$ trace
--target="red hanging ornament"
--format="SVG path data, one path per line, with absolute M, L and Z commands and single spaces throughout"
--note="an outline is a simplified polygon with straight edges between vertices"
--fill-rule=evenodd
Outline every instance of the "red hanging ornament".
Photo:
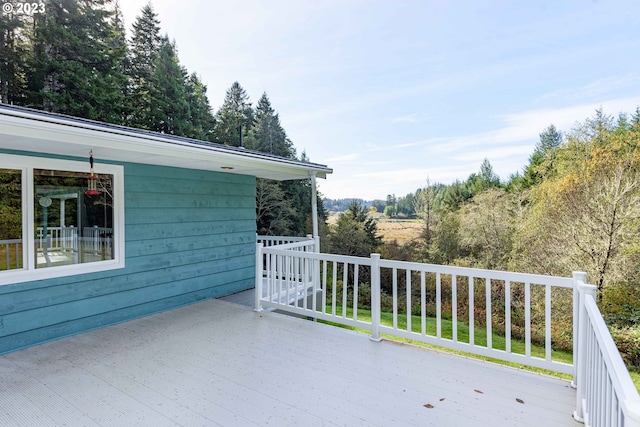
M 91 149 L 89 158 L 90 166 L 90 175 L 88 178 L 88 188 L 85 192 L 85 195 L 90 196 L 96 196 L 101 193 L 97 190 L 97 178 L 95 175 L 93 168 L 94 164 L 93 155 Z

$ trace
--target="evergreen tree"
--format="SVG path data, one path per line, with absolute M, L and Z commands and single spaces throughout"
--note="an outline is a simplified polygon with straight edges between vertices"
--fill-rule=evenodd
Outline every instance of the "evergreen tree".
M 253 123 L 253 111 L 249 102 L 249 98 L 244 89 L 238 82 L 234 82 L 231 87 L 227 90 L 223 104 L 215 116 L 216 121 L 215 136 L 215 141 L 221 144 L 233 146 L 243 146 L 244 135 Z
M 80 117 L 102 120 L 112 115 L 110 109 L 121 105 L 114 97 L 114 89 L 121 78 L 114 76 L 121 63 L 122 55 L 114 55 L 110 43 L 114 41 L 115 34 L 113 18 L 114 12 L 109 10 L 110 0 L 61 0 L 54 2 L 46 2 L 46 12 L 34 17 L 33 58 L 29 72 L 30 104 L 38 108 Z
M 214 136 L 213 131 L 215 126 L 215 122 L 208 99 L 206 94 L 207 88 L 201 81 L 197 74 L 194 72 L 189 77 L 186 83 L 187 95 L 189 106 L 191 129 L 191 137 L 206 141 L 214 141 Z
M 555 152 L 561 144 L 563 137 L 561 133 L 552 124 L 539 135 L 540 139 L 533 153 L 529 158 L 529 164 L 525 167 L 523 175 L 521 179 L 521 188 L 529 188 L 540 183 L 546 174 L 553 169 L 553 160 Z
M 155 84 L 151 87 L 152 103 L 150 111 L 151 125 L 150 129 L 158 132 L 183 136 L 193 136 L 193 129 L 191 125 L 190 107 L 186 82 L 187 72 L 179 64 L 174 43 L 169 42 L 168 37 L 163 37 L 158 56 L 154 65 L 154 72 L 152 80 Z
M 637 106 L 635 111 L 631 118 L 630 122 L 631 128 L 630 130 L 639 131 L 640 129 L 640 106 Z
M 152 110 L 155 105 L 156 86 L 154 69 L 159 56 L 162 39 L 160 35 L 159 21 L 150 2 L 141 11 L 141 15 L 137 17 L 132 27 L 133 32 L 130 44 L 128 64 L 129 64 L 129 101 L 130 115 L 127 120 L 127 124 L 131 126 L 146 129 L 154 129 L 156 126 L 154 114 Z
M 443 205 L 450 210 L 454 211 L 458 209 L 462 204 L 473 196 L 473 195 L 469 190 L 466 184 L 457 180 L 447 188 L 444 192 L 443 201 Z
M 5 103 L 21 105 L 25 104 L 26 74 L 28 47 L 27 28 L 32 22 L 32 18 L 25 14 L 7 13 L 0 10 L 0 102 Z
M 374 219 L 368 216 L 368 210 L 358 201 L 353 201 L 345 212 L 340 215 L 334 229 L 331 232 L 329 238 L 329 245 L 331 253 L 354 256 L 368 256 L 375 251 L 382 243 L 382 239 L 377 233 L 377 225 Z
M 280 123 L 279 116 L 272 107 L 269 99 L 266 93 L 263 93 L 257 105 L 255 113 L 255 120 L 248 133 L 246 140 L 245 147 L 259 151 L 285 157 L 292 158 L 296 157 L 295 149 L 286 134 Z
M 102 112 L 98 114 L 97 119 L 105 122 L 124 125 L 127 117 L 129 113 L 127 96 L 128 80 L 127 70 L 128 66 L 127 60 L 128 48 L 126 38 L 123 15 L 117 0 L 113 12 L 113 16 L 111 24 L 107 30 L 105 44 L 107 49 L 105 53 L 110 59 L 103 81 L 106 91 L 108 95 L 105 99 L 105 105 L 101 107 Z

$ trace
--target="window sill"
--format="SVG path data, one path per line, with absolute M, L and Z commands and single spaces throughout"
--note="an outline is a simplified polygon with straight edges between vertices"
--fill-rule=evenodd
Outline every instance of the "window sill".
M 71 265 L 65 266 L 49 267 L 32 270 L 20 269 L 4 271 L 0 272 L 0 286 L 42 280 L 51 279 L 68 276 L 95 273 L 124 268 L 125 264 L 123 260 L 110 260 L 104 261 Z

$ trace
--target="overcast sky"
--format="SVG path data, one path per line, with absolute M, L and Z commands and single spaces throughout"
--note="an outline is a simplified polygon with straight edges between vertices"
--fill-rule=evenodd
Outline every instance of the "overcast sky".
M 333 167 L 334 173 L 318 183 L 325 197 L 385 198 L 388 193 L 402 196 L 424 186 L 427 180 L 448 184 L 477 171 L 486 157 L 503 180 L 524 167 L 542 131 L 552 123 L 564 133 L 602 107 L 607 114 L 632 113 L 640 103 L 640 1 L 612 1 L 516 0 L 512 1 L 310 0 L 151 0 L 164 32 L 176 42 L 181 63 L 190 72 L 196 71 L 208 88 L 208 97 L 215 112 L 221 106 L 226 90 L 237 80 L 247 91 L 254 105 L 265 91 L 299 153 L 305 150 L 311 161 Z M 127 31 L 148 0 L 120 0 Z

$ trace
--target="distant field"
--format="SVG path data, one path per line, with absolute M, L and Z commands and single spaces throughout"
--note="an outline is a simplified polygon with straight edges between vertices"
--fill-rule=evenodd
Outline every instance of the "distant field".
M 403 245 L 419 237 L 423 229 L 423 225 L 422 221 L 416 220 L 379 220 L 377 226 L 379 233 L 383 237 L 383 241 L 388 242 L 396 240 L 398 244 Z
M 422 231 L 423 223 L 421 220 L 410 220 L 388 219 L 378 212 L 377 214 L 372 214 L 377 221 L 377 226 L 379 233 L 382 237 L 384 242 L 389 242 L 396 240 L 398 244 L 403 245 L 419 237 Z M 331 212 L 328 221 L 329 224 L 334 224 L 339 214 Z

